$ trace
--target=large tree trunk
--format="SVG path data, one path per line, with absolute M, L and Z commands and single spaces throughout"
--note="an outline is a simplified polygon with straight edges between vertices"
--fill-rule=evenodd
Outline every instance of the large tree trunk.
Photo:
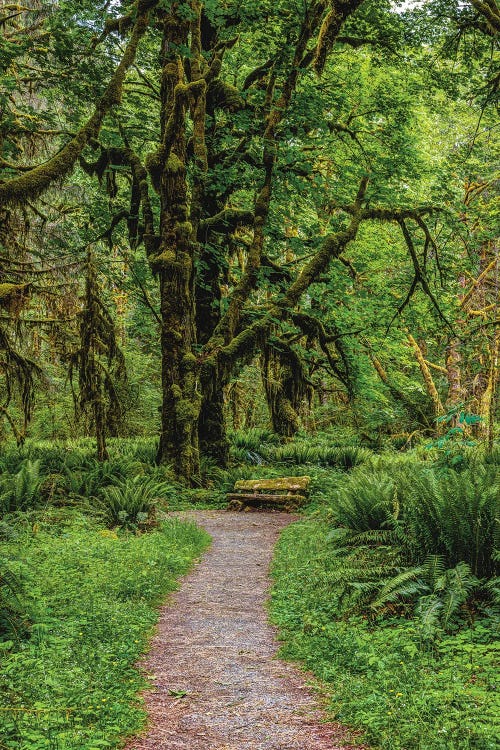
M 224 389 L 228 384 L 229 373 L 216 366 L 203 366 L 200 381 L 202 400 L 198 429 L 200 453 L 213 459 L 221 466 L 226 466 L 229 458 L 229 446 L 224 415 Z M 216 247 L 223 251 L 228 240 L 226 236 L 209 231 L 201 238 L 200 259 L 196 291 L 197 310 L 196 310 L 198 342 L 202 345 L 207 344 L 221 319 L 221 266 L 220 259 L 214 251 Z M 222 208 L 212 196 L 205 196 L 209 215 L 215 215 Z
M 157 458 L 159 463 L 171 463 L 177 476 L 187 481 L 199 473 L 199 458 L 197 428 L 201 402 L 198 386 L 198 365 L 192 349 L 196 342 L 195 323 L 194 269 L 195 244 L 192 237 L 193 228 L 189 218 L 186 172 L 186 141 L 185 118 L 189 92 L 184 80 L 184 69 L 177 51 L 187 44 L 189 26 L 182 18 L 171 15 L 166 19 L 162 47 L 162 145 L 149 164 L 150 171 L 159 170 L 159 191 L 161 203 L 160 228 L 160 246 L 152 264 L 160 279 L 161 316 L 162 386 L 161 431 Z
M 460 342 L 454 337 L 450 339 L 446 348 L 446 369 L 448 384 L 448 391 L 446 403 L 447 410 L 450 410 L 458 406 L 463 400 L 464 394 L 461 381 L 461 369 Z
M 274 432 L 284 437 L 293 437 L 299 430 L 301 426 L 299 412 L 306 399 L 312 397 L 312 387 L 307 378 L 307 374 L 300 358 L 293 349 L 283 342 L 278 341 L 273 345 L 267 345 L 263 347 L 261 359 L 261 369 L 263 382 L 272 425 Z
M 199 421 L 199 438 L 200 452 L 216 461 L 218 465 L 223 467 L 227 465 L 229 457 L 229 442 L 227 438 L 224 410 L 224 380 L 218 375 L 217 368 L 207 367 L 202 370 L 201 380 L 202 402 Z

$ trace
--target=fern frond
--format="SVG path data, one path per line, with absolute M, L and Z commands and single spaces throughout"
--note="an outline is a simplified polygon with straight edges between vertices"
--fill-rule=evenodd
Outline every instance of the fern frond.
M 422 593 L 429 589 L 421 579 L 421 575 L 425 572 L 425 567 L 416 567 L 411 569 L 403 570 L 397 575 L 385 581 L 379 590 L 377 597 L 371 604 L 372 608 L 377 609 L 389 602 L 393 602 L 407 598 L 410 598 L 419 593 Z

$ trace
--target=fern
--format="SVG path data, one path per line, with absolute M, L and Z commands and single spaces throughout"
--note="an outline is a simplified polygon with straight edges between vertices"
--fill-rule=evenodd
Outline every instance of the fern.
M 432 588 L 434 589 L 438 580 L 445 574 L 445 568 L 444 557 L 441 555 L 429 555 L 426 560 L 424 565 L 425 577 L 429 582 Z
M 26 459 L 17 473 L 13 476 L 7 476 L 3 477 L 0 487 L 0 512 L 2 515 L 6 513 L 31 509 L 40 503 L 40 489 L 42 478 L 40 474 L 40 460 L 33 461 Z
M 378 591 L 376 599 L 370 604 L 373 609 L 379 608 L 390 602 L 394 602 L 410 599 L 423 592 L 428 591 L 428 587 L 421 578 L 424 571 L 424 567 L 417 567 L 402 571 L 397 575 L 383 582 Z
M 442 592 L 443 611 L 442 618 L 442 623 L 445 630 L 449 625 L 452 618 L 456 613 L 460 606 L 466 602 L 472 591 L 478 587 L 479 583 L 478 579 L 473 574 L 468 564 L 461 562 L 452 569 L 448 570 L 436 581 L 435 588 L 435 592 Z
M 332 504 L 338 523 L 352 531 L 362 532 L 372 530 L 377 530 L 392 525 L 392 512 L 395 487 L 391 478 L 388 474 L 381 472 L 376 474 L 372 472 L 359 470 L 356 474 L 352 474 L 347 485 L 335 493 Z
M 422 635 L 425 639 L 429 639 L 434 638 L 440 629 L 440 622 L 443 604 L 439 597 L 434 594 L 420 597 L 415 608 L 415 614 L 419 622 Z
M 440 476 L 429 470 L 410 472 L 400 493 L 405 496 L 403 501 L 405 541 L 409 556 L 417 563 L 430 554 L 439 554 L 444 556 L 447 567 L 453 567 L 462 561 L 469 564 L 474 575 L 485 578 L 494 572 L 493 552 L 495 535 L 498 531 L 498 499 L 500 495 L 498 472 L 490 468 L 478 467 L 473 471 L 467 470 L 460 473 L 452 472 Z
M 158 482 L 152 479 L 137 476 L 132 479 L 125 479 L 114 485 L 107 486 L 102 489 L 99 496 L 93 503 L 93 507 L 96 513 L 108 527 L 116 526 L 131 529 L 148 525 L 154 522 L 156 508 L 159 503 L 171 490 L 171 486 L 165 482 Z

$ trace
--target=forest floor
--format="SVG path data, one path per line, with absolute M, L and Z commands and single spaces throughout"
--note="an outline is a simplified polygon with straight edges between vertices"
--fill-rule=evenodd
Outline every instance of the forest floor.
M 333 750 L 350 747 L 348 730 L 336 724 L 328 724 L 308 682 L 308 675 L 276 658 L 278 646 L 275 630 L 268 622 L 265 606 L 270 584 L 268 571 L 279 532 L 295 518 L 285 513 L 240 514 L 215 511 L 197 511 L 182 514 L 203 526 L 213 538 L 212 546 L 194 570 L 183 582 L 180 590 L 162 611 L 157 632 L 142 666 L 155 686 L 144 694 L 150 722 L 146 733 L 127 744 L 127 750 L 309 750 Z

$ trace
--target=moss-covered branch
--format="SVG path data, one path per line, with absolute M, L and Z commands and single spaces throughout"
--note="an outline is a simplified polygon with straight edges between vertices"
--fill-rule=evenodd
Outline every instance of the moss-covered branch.
M 120 103 L 123 83 L 127 72 L 134 61 L 140 40 L 147 30 L 149 23 L 148 11 L 158 3 L 151 0 L 138 0 L 138 12 L 129 41 L 122 57 L 104 93 L 97 104 L 94 113 L 69 143 L 47 162 L 19 176 L 0 183 L 0 205 L 23 204 L 40 196 L 55 180 L 59 179 L 71 171 L 88 142 L 97 136 L 105 116 L 112 108 Z
M 269 309 L 267 313 L 240 332 L 225 346 L 221 347 L 217 329 L 207 347 L 211 353 L 210 358 L 215 360 L 219 359 L 226 363 L 235 362 L 254 348 L 257 342 L 269 329 L 277 319 L 283 319 L 296 306 L 302 295 L 309 287 L 328 267 L 331 261 L 342 253 L 347 245 L 355 239 L 362 219 L 362 206 L 368 183 L 368 177 L 364 177 L 361 182 L 354 205 L 357 209 L 349 225 L 345 230 L 328 235 L 325 239 L 321 248 L 308 262 L 297 278 L 290 286 L 282 298 Z
M 253 212 L 249 210 L 228 208 L 211 217 L 201 221 L 199 227 L 199 233 L 202 237 L 207 231 L 220 232 L 232 232 L 239 226 L 243 224 L 249 225 L 254 219 Z
M 155 189 L 159 194 L 161 176 L 166 168 L 171 172 L 175 172 L 178 167 L 175 155 L 171 155 L 172 147 L 179 133 L 183 129 L 186 110 L 190 96 L 196 98 L 206 90 L 206 81 L 202 78 L 187 84 L 180 82 L 176 85 L 173 94 L 173 100 L 165 127 L 161 144 L 157 151 L 149 154 L 146 161 L 146 166 Z M 181 64 L 180 60 L 176 62 L 170 62 L 169 67 L 174 68 Z
M 497 36 L 500 32 L 500 10 L 495 0 L 471 0 L 472 5 L 484 18 L 486 23 L 485 28 L 486 33 L 492 36 Z
M 346 18 L 350 15 L 362 4 L 363 0 L 337 0 L 331 3 L 332 6 L 324 18 L 320 29 L 314 57 L 313 65 L 316 72 L 319 76 L 323 71 L 327 57 L 338 37 L 341 28 Z

